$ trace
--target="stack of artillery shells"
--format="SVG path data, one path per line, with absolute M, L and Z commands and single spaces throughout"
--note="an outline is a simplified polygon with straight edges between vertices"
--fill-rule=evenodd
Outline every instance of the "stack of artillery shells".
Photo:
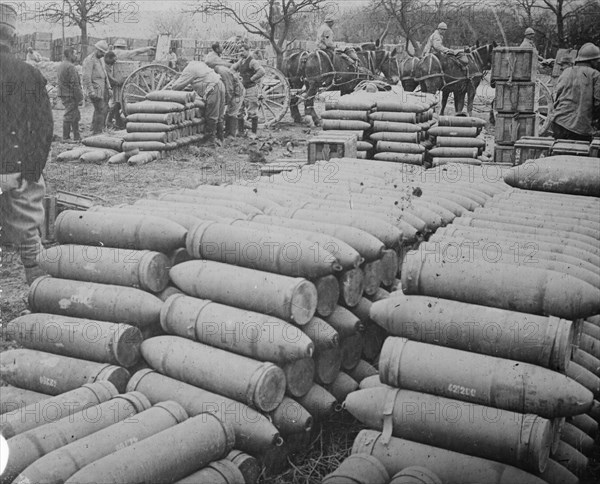
M 349 95 L 345 95 L 336 100 L 330 100 L 326 102 L 326 110 L 322 115 L 322 125 L 326 135 L 334 134 L 338 132 L 345 133 L 349 131 L 357 134 L 357 150 L 359 158 L 369 158 L 374 145 L 368 139 L 368 134 L 372 128 L 372 124 L 369 117 L 375 107 L 375 102 L 370 95 L 363 93 L 354 93 Z
M 204 122 L 203 118 L 204 102 L 196 97 L 195 91 L 153 91 L 146 95 L 146 100 L 128 105 L 126 133 L 123 138 L 123 151 L 130 151 L 136 149 L 143 151 L 160 151 L 171 150 L 195 141 L 199 141 L 202 137 Z M 135 164 L 140 164 L 144 161 L 135 159 Z
M 428 157 L 434 167 L 450 163 L 480 165 L 481 161 L 478 158 L 483 152 L 485 148 L 485 139 L 478 137 L 485 123 L 482 119 L 474 117 L 444 116 L 439 116 L 437 125 L 429 129 L 428 133 L 430 140 L 435 146 L 428 150 Z
M 425 139 L 425 132 L 429 128 L 433 113 L 427 104 L 420 102 L 405 102 L 386 99 L 379 99 L 377 103 L 377 111 L 369 115 L 373 123 L 373 132 L 370 138 L 376 142 L 376 152 L 374 159 L 384 161 L 421 165 L 423 164 L 425 149 L 419 142 Z

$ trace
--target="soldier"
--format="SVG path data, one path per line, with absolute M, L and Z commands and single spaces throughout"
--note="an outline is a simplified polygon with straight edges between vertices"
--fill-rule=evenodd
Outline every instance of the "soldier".
M 423 56 L 431 53 L 436 54 L 438 53 L 448 55 L 455 55 L 455 51 L 444 46 L 443 43 L 443 38 L 448 26 L 445 24 L 447 23 L 441 22 L 433 33 L 428 39 L 423 50 Z
M 335 20 L 332 15 L 328 15 L 325 20 L 324 24 L 320 26 L 317 32 L 317 49 L 320 49 L 326 52 L 333 61 L 333 59 L 336 47 L 334 40 L 334 34 L 332 28 Z M 351 61 L 358 65 L 359 61 L 358 56 L 353 48 L 347 48 L 342 54 L 346 56 Z
M 45 193 L 45 184 L 42 174 L 50 149 L 53 133 L 52 111 L 46 88 L 47 81 L 37 69 L 15 57 L 10 50 L 16 39 L 15 27 L 17 14 L 13 7 L 0 3 L 0 84 L 3 88 L 0 97 L 1 120 L 0 125 L 0 218 L 2 245 L 13 244 L 19 249 L 21 260 L 24 266 L 27 283 L 31 284 L 35 278 L 43 274 L 36 259 L 41 249 L 40 227 L 44 220 L 43 200 Z
M 554 98 L 554 108 L 551 115 L 551 125 L 554 138 L 575 140 L 592 141 L 592 121 L 600 117 L 600 72 L 596 69 L 600 68 L 600 49 L 592 43 L 586 43 L 579 49 L 574 66 L 565 69 L 557 81 Z
M 213 68 L 220 76 L 225 88 L 225 102 L 226 106 L 225 117 L 225 136 L 230 137 L 235 137 L 237 133 L 238 118 L 245 96 L 245 90 L 240 76 L 229 68 L 223 65 L 218 65 Z M 217 129 L 217 137 L 223 141 L 223 127 Z
M 532 48 L 536 53 L 537 55 L 537 49 L 534 42 L 535 36 L 535 31 L 530 27 L 529 27 L 525 30 L 524 37 L 524 38 L 520 46 L 521 47 L 528 48 Z
M 210 147 L 216 147 L 216 131 L 220 125 L 222 130 L 225 102 L 225 88 L 219 75 L 202 61 L 190 61 L 183 70 L 179 78 L 170 85 L 170 89 L 181 90 L 191 84 L 195 91 L 205 102 L 205 135 L 204 142 Z
M 28 47 L 26 56 L 26 60 L 28 63 L 32 63 L 36 64 L 40 62 L 43 60 L 41 55 L 31 47 Z
M 230 67 L 231 63 L 221 58 L 222 51 L 223 51 L 221 46 L 219 42 L 216 42 L 211 45 L 212 51 L 205 57 L 204 61 L 209 67 L 213 68 L 218 65 Z
M 243 57 L 232 66 L 231 69 L 240 73 L 243 85 L 246 90 L 243 103 L 243 108 L 251 122 L 252 135 L 256 135 L 258 127 L 258 96 L 260 79 L 265 75 L 265 71 L 258 61 L 254 58 L 253 53 L 247 44 L 242 44 L 242 51 Z M 238 115 L 238 129 L 241 136 L 245 133 L 244 114 Z
M 156 50 L 155 47 L 151 46 L 128 50 L 126 41 L 123 39 L 119 39 L 114 43 L 114 48 L 109 50 L 114 51 L 117 60 L 130 60 L 137 56 L 137 55 L 146 54 Z
M 539 62 L 541 62 L 544 66 L 552 62 L 552 59 L 546 59 L 539 55 L 539 53 L 535 44 L 535 31 L 529 26 L 525 31 L 523 40 L 520 47 L 525 48 L 531 48 L 534 52 L 537 57 Z
M 86 94 L 94 106 L 94 112 L 92 120 L 92 134 L 100 134 L 104 130 L 105 126 L 108 109 L 108 102 L 112 94 L 106 69 L 102 59 L 108 50 L 108 43 L 103 40 L 98 42 L 94 46 L 94 51 L 83 61 L 83 83 Z
M 81 117 L 78 105 L 83 101 L 83 95 L 80 77 L 74 64 L 76 57 L 73 48 L 66 48 L 64 51 L 64 61 L 59 65 L 57 74 L 58 80 L 58 96 L 60 97 L 65 109 L 63 117 L 63 140 L 70 140 L 71 129 L 73 133 L 73 139 L 76 141 L 80 140 L 79 123 Z
M 105 54 L 104 61 L 109 82 L 113 91 L 112 104 L 109 109 L 107 119 L 107 126 L 114 122 L 117 129 L 125 129 L 126 125 L 125 118 L 122 114 L 121 107 L 121 99 L 123 79 L 118 79 L 115 70 L 115 66 L 117 59 L 116 53 L 114 51 L 110 51 Z

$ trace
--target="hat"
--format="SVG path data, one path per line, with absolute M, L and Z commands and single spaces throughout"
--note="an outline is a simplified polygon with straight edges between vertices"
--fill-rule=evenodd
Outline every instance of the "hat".
M 12 42 L 16 32 L 16 27 L 17 13 L 15 9 L 11 6 L 6 4 L 0 4 L 0 41 L 8 41 Z
M 328 15 L 327 15 L 325 19 L 325 23 L 334 22 L 335 20 L 334 16 L 330 14 Z
M 104 40 L 102 40 L 94 44 L 94 48 L 104 53 L 106 53 L 109 49 L 108 43 Z
M 122 38 L 120 38 L 116 40 L 114 44 L 114 47 L 122 47 L 127 48 L 127 44 L 125 40 Z
M 600 58 L 600 48 L 595 45 L 596 44 L 590 43 L 586 43 L 579 49 L 576 59 L 575 57 L 575 62 L 583 62 L 595 60 Z
M 437 29 L 444 29 L 444 30 L 448 28 L 446 23 L 442 22 L 441 21 L 438 25 Z
M 535 31 L 530 27 L 528 27 L 525 31 L 524 35 L 526 36 L 529 35 L 535 35 Z

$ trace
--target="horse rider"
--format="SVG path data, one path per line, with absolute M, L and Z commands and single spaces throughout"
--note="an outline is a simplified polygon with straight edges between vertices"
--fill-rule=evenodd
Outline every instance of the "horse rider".
M 225 106 L 225 88 L 219 75 L 204 62 L 200 61 L 190 61 L 181 73 L 180 77 L 168 85 L 169 88 L 175 90 L 182 90 L 186 87 L 191 84 L 196 92 L 204 101 L 206 106 L 204 115 L 205 121 L 205 134 L 204 141 L 209 148 L 215 148 L 217 144 L 216 137 L 216 132 L 218 127 L 223 125 L 223 121 Z
M 243 103 L 243 110 L 246 111 L 248 118 L 251 122 L 252 135 L 256 137 L 258 126 L 258 103 L 259 85 L 260 81 L 265 74 L 265 70 L 261 65 L 254 57 L 253 53 L 248 44 L 242 44 L 241 51 L 243 57 L 231 66 L 231 70 L 240 74 L 242 79 L 243 86 L 246 90 Z M 243 135 L 245 130 L 244 117 L 242 113 L 238 116 L 238 126 L 239 134 Z
M 332 15 L 328 15 L 325 19 L 324 24 L 320 26 L 317 32 L 317 48 L 326 52 L 332 61 L 336 50 L 336 46 L 334 40 L 333 41 L 334 35 L 332 28 L 335 20 Z M 350 59 L 354 64 L 359 65 L 359 58 L 354 49 L 350 48 L 340 53 L 340 54 Z
M 440 22 L 437 28 L 428 39 L 424 47 L 423 52 L 423 56 L 430 54 L 435 54 L 456 55 L 456 51 L 452 49 L 448 48 L 443 45 L 443 38 L 447 29 L 447 24 L 443 22 Z
M 600 118 L 600 48 L 592 43 L 586 43 L 579 50 L 573 67 L 566 68 L 560 76 L 555 87 L 554 107 L 550 119 L 554 138 L 574 140 L 591 141 L 593 136 L 592 122 Z
M 534 39 L 535 39 L 535 31 L 529 26 L 525 31 L 524 35 L 524 39 L 520 45 L 520 47 L 525 48 L 531 48 L 534 52 L 538 59 L 538 61 L 545 65 L 551 63 L 553 59 L 545 59 L 539 55 Z

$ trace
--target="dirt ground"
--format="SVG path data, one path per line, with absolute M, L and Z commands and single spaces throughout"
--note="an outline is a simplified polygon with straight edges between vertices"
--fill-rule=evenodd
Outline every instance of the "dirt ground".
M 130 167 L 126 165 L 84 165 L 77 163 L 60 163 L 56 161 L 56 155 L 74 146 L 57 140 L 61 136 L 62 114 L 60 103 L 54 112 L 56 141 L 52 144 L 52 152 L 44 174 L 49 195 L 62 190 L 91 197 L 103 206 L 132 202 L 144 196 L 145 192 L 169 188 L 194 188 L 202 184 L 220 184 L 242 179 L 249 180 L 258 176 L 257 165 L 248 162 L 249 151 L 264 153 L 266 160 L 306 158 L 307 140 L 320 129 L 293 124 L 289 114 L 273 129 L 259 131 L 259 138 L 255 141 L 238 138 L 215 151 L 198 146 L 185 148 L 147 165 Z M 323 476 L 335 469 L 348 453 L 353 439 L 359 428 L 349 417 L 340 415 L 315 436 L 313 448 L 308 452 L 292 459 L 288 470 L 279 475 L 262 480 L 263 483 L 320 483 Z M 8 322 L 27 308 L 27 288 L 22 267 L 18 256 L 8 248 L 3 248 L 1 274 L 1 321 Z M 88 135 L 93 110 L 87 105 L 82 112 L 82 136 Z M 597 450 L 594 463 L 594 475 L 582 484 L 597 482 L 600 475 Z M 488 145 L 486 151 L 491 154 L 493 150 L 493 133 L 488 126 L 485 135 Z M 14 343 L 0 338 L 0 351 L 13 347 Z M 487 119 L 487 114 L 481 105 L 476 107 L 475 115 Z M 322 110 L 324 105 L 317 103 L 316 110 Z M 454 114 L 450 106 L 446 114 Z

